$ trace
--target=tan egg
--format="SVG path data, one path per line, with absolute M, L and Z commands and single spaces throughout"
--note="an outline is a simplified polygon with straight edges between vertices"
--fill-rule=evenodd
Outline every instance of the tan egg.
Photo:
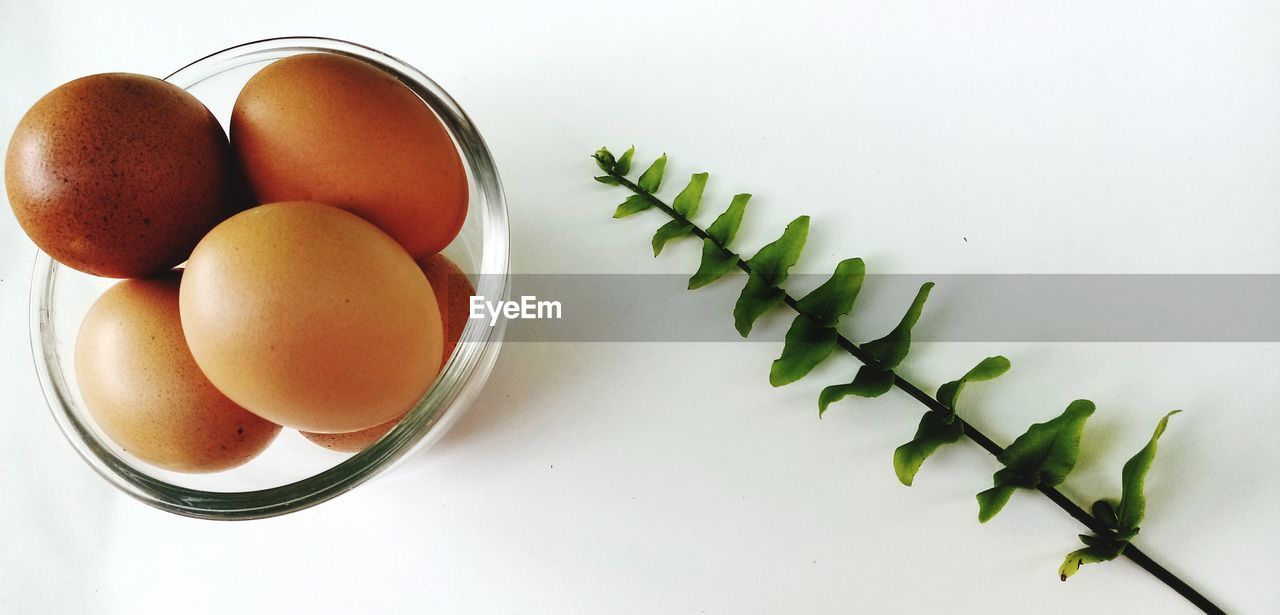
M 164 469 L 191 473 L 214 472 L 241 465 L 267 448 L 281 428 L 241 408 L 215 388 L 198 368 L 187 347 L 179 319 L 179 275 L 174 273 L 159 278 L 122 281 L 109 289 L 93 304 L 80 328 L 75 348 L 75 369 L 82 396 L 91 415 L 111 439 L 132 455 Z
M 469 301 L 475 290 L 466 276 L 452 261 L 440 254 L 417 261 L 432 287 L 437 303 L 440 307 L 444 334 L 444 343 L 442 355 L 442 367 L 452 354 L 469 318 Z M 342 452 L 358 452 L 368 447 L 389 432 L 401 420 L 402 416 L 379 425 L 355 432 L 324 434 L 301 431 L 304 437 L 323 447 Z
M 301 200 L 325 203 L 357 213 L 391 235 L 417 258 L 440 252 L 458 234 L 467 213 L 468 185 L 461 158 L 446 129 L 431 109 L 415 94 L 391 74 L 363 60 L 331 54 L 303 54 L 274 61 L 252 77 L 239 94 L 231 119 L 231 142 L 250 187 L 259 202 Z
M 353 213 L 316 203 L 288 202 L 264 205 L 240 213 L 214 228 L 197 246 L 186 266 L 180 296 L 183 329 L 195 360 L 212 382 L 231 399 L 268 420 L 297 429 L 325 433 L 348 432 L 368 428 L 400 416 L 426 391 L 439 370 L 442 345 L 441 317 L 429 282 L 406 251 L 390 237 Z
M 300 432 L 305 438 L 322 447 L 338 452 L 355 453 L 363 450 L 379 440 L 389 432 L 399 423 L 403 416 L 399 416 L 382 424 L 362 430 L 352 432 L 327 434 L 304 431 Z
M 6 187 L 13 212 L 29 238 L 58 262 L 91 274 L 110 277 L 141 277 L 168 270 L 183 261 L 206 231 L 231 214 L 236 194 L 232 158 L 227 138 L 216 118 L 195 98 L 178 87 L 152 77 L 121 72 L 89 76 L 62 85 L 39 100 L 20 121 L 9 144 L 5 164 Z
M 474 288 L 464 272 L 448 258 L 439 253 L 417 261 L 431 285 L 440 310 L 444 333 L 444 343 L 442 357 L 442 364 L 451 356 L 470 317 L 470 299 L 475 293 Z

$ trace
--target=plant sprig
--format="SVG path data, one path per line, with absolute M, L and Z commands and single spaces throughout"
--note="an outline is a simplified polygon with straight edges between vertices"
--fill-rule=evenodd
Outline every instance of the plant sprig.
M 1079 536 L 1086 546 L 1067 555 L 1058 572 L 1064 582 L 1083 565 L 1126 556 L 1208 614 L 1224 611 L 1132 544 L 1145 513 L 1144 482 L 1156 453 L 1156 444 L 1174 411 L 1162 418 L 1148 444 L 1123 466 L 1120 504 L 1099 499 L 1088 513 L 1056 489 L 1076 465 L 1085 424 L 1096 408 L 1090 400 L 1074 400 L 1059 416 L 1033 425 L 1004 449 L 959 416 L 956 407 L 966 383 L 993 379 L 1010 370 L 1010 360 L 1001 356 L 987 357 L 959 379 L 940 386 L 934 398 L 894 372 L 910 353 L 912 329 L 921 317 L 933 283 L 923 284 L 898 325 L 879 339 L 857 344 L 837 331 L 838 323 L 852 311 L 866 274 L 865 262 L 857 257 L 841 261 L 829 280 L 801 299 L 794 298 L 782 286 L 803 251 L 810 224 L 809 216 L 801 216 L 789 223 L 781 236 L 745 260 L 731 249 L 751 194 L 736 194 L 728 208 L 705 230 L 694 222 L 709 175 L 697 172 L 670 205 L 656 196 L 664 179 L 667 155 L 657 158 L 634 183 L 628 179 L 634 154 L 634 146 L 617 159 L 604 147 L 592 156 L 604 174 L 594 179 L 606 185 L 624 187 L 633 193 L 616 208 L 615 219 L 657 208 L 671 219 L 656 231 L 651 243 L 656 257 L 669 242 L 690 236 L 703 240 L 702 259 L 688 286 L 690 290 L 703 288 L 737 267 L 748 276 L 733 310 L 735 329 L 746 338 L 758 318 L 783 303 L 797 313 L 786 335 L 781 356 L 771 364 L 769 379 L 774 387 L 799 381 L 840 347 L 863 364 L 848 383 L 828 386 L 818 395 L 819 417 L 834 403 L 850 395 L 874 398 L 896 387 L 927 406 L 913 439 L 894 451 L 893 466 L 899 481 L 910 487 L 924 461 L 942 446 L 966 437 L 996 457 L 1003 467 L 993 475 L 993 487 L 977 494 L 980 522 L 994 518 L 1018 488 L 1036 489 L 1094 533 Z

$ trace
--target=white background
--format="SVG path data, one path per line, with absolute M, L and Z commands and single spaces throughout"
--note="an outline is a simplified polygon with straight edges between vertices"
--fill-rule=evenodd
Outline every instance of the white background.
M 73 4 L 0 2 L 0 132 L 7 136 L 28 104 L 61 82 L 99 71 L 163 74 L 211 51 L 266 36 L 309 34 L 346 38 L 385 50 L 424 70 L 457 97 L 487 137 L 506 182 L 516 272 L 687 272 L 697 264 L 697 245 L 681 245 L 654 261 L 647 243 L 658 214 L 612 221 L 617 192 L 591 182 L 590 151 L 636 143 L 643 163 L 662 150 L 671 153 L 670 178 L 710 169 L 705 223 L 739 190 L 757 195 L 739 245 L 760 246 L 800 212 L 815 217 L 802 271 L 826 272 L 839 258 L 862 255 L 877 272 L 1280 272 L 1280 9 L 1274 3 L 1182 2 L 484 3 L 370 5 L 268 2 Z M 911 490 L 895 482 L 890 451 L 911 436 L 920 407 L 901 394 L 840 405 L 819 422 L 813 403 L 820 386 L 849 377 L 853 362 L 835 359 L 803 382 L 775 391 L 766 381 L 776 344 L 511 344 L 476 406 L 436 448 L 381 480 L 317 508 L 283 518 L 234 524 L 190 520 L 154 511 L 113 491 L 74 455 L 47 414 L 29 357 L 26 302 L 33 248 L 6 211 L 0 224 L 0 612 L 420 612 L 483 613 L 1188 612 L 1189 605 L 1128 561 L 1088 567 L 1065 585 L 1054 574 L 1081 527 L 1038 495 L 1021 492 L 995 521 L 980 527 L 972 494 L 988 486 L 995 462 L 972 445 L 955 445 L 928 462 Z M 1138 544 L 1233 612 L 1280 613 L 1280 491 L 1279 344 L 919 344 L 903 371 L 932 387 L 995 352 L 1011 357 L 1015 369 L 1001 381 L 969 390 L 969 416 L 1002 443 L 1081 396 L 1100 405 L 1086 432 L 1085 456 L 1063 490 L 1080 502 L 1117 494 L 1120 464 L 1143 444 L 1161 413 L 1180 406 L 1148 483 L 1149 515 Z M 735 287 L 688 293 L 675 286 L 658 300 L 729 314 Z M 907 302 L 867 288 L 861 301 Z

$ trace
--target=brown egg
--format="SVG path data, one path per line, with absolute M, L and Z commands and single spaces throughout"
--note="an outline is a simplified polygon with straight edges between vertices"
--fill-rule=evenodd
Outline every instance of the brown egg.
M 186 266 L 180 296 L 183 329 L 195 360 L 212 382 L 231 399 L 268 420 L 293 428 L 324 433 L 347 432 L 368 428 L 400 416 L 425 392 L 439 370 L 442 344 L 441 318 L 430 284 L 408 253 L 389 236 L 351 212 L 315 203 L 287 202 L 260 206 L 240 213 L 214 228 L 197 246 Z
M 448 258 L 439 253 L 417 261 L 431 285 L 440 310 L 444 334 L 444 343 L 442 355 L 442 366 L 453 353 L 455 347 L 470 317 L 470 299 L 475 293 L 474 288 L 464 272 Z
M 418 262 L 431 285 L 441 313 L 444 335 L 444 343 L 442 355 L 442 368 L 452 354 L 469 318 L 469 301 L 475 290 L 467 277 L 452 261 L 440 254 L 436 254 Z M 358 452 L 377 441 L 393 428 L 404 416 L 400 416 L 377 426 L 354 432 L 327 434 L 301 432 L 304 437 L 323 447 L 342 452 Z
M 162 272 L 184 261 L 203 234 L 228 215 L 233 190 L 232 163 L 228 140 L 217 120 L 198 100 L 176 86 L 148 76 L 120 73 L 93 75 L 64 84 L 40 99 L 21 119 L 10 142 L 5 163 L 5 177 L 10 204 L 22 228 L 39 247 L 60 263 L 91 274 L 109 277 L 139 277 Z
M 392 75 L 362 60 L 331 54 L 305 54 L 277 60 L 254 75 L 239 94 L 231 118 L 231 143 L 258 202 L 301 200 L 325 203 L 355 212 L 388 233 L 418 259 L 436 253 L 449 244 L 461 228 L 467 211 L 468 184 L 460 157 L 444 125 L 424 102 Z
M 305 438 L 322 447 L 338 452 L 355 453 L 363 450 L 379 440 L 394 428 L 404 416 L 402 415 L 370 428 L 352 432 L 327 434 L 304 431 L 300 432 Z
M 82 396 L 91 415 L 111 439 L 134 456 L 164 469 L 192 473 L 220 471 L 237 466 L 260 454 L 278 434 L 280 427 L 244 410 L 216 389 L 198 368 L 187 347 L 179 318 L 179 275 L 175 272 L 156 279 L 122 281 L 109 289 L 93 304 L 82 324 L 76 341 L 75 369 Z

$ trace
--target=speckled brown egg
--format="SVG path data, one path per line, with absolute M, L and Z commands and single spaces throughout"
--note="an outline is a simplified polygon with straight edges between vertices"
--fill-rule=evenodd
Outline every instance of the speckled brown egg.
M 444 334 L 444 343 L 442 355 L 442 367 L 452 354 L 469 318 L 469 301 L 475 290 L 467 277 L 451 260 L 439 253 L 418 261 L 432 288 L 439 306 Z M 358 452 L 368 447 L 381 438 L 399 423 L 401 416 L 376 426 L 355 432 L 328 434 L 301 432 L 307 439 L 323 447 L 340 452 Z
M 129 453 L 149 463 L 173 471 L 196 473 L 224 470 L 246 462 L 268 447 L 281 428 L 241 408 L 216 389 L 198 368 L 186 344 L 179 318 L 179 278 L 176 272 L 153 279 L 124 280 L 109 289 L 92 305 L 80 329 L 75 346 L 75 372 L 87 409 L 107 435 Z
M 180 88 L 153 77 L 123 73 L 93 75 L 64 84 L 40 99 L 21 119 L 10 142 L 5 163 L 5 177 L 10 204 L 22 228 L 40 248 L 61 263 L 92 274 L 109 277 L 139 277 L 162 272 L 184 261 L 203 234 L 231 212 L 233 165 L 228 140 L 219 123 L 204 105 Z
M 277 60 L 256 73 L 243 88 L 235 104 L 230 124 L 231 142 L 250 187 L 259 202 L 302 200 L 330 204 L 356 213 L 392 236 L 415 258 L 427 257 L 450 244 L 464 222 L 468 204 L 468 183 L 461 159 L 445 126 L 418 96 L 389 73 L 360 59 L 330 54 L 303 54 Z
M 290 202 L 264 205 L 242 212 L 218 225 L 198 244 L 186 266 L 179 296 L 183 330 L 196 362 L 218 389 L 247 409 L 286 427 L 324 433 L 352 432 L 380 424 L 403 414 L 428 388 L 439 370 L 443 335 L 439 312 L 430 283 L 409 254 L 386 233 L 354 214 L 322 203 Z

